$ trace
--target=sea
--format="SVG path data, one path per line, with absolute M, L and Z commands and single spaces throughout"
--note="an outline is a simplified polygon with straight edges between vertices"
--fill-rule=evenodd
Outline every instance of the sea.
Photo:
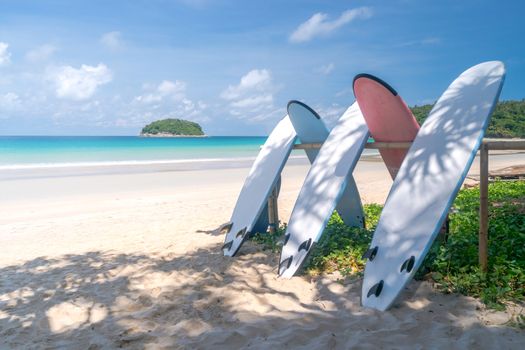
M 149 138 L 133 136 L 0 136 L 0 170 L 23 170 L 84 167 L 100 167 L 143 166 L 189 164 L 198 164 L 200 169 L 207 164 L 234 164 L 249 163 L 254 160 L 267 137 L 225 136 L 216 136 L 192 138 Z M 303 150 L 294 150 L 291 159 L 297 159 L 306 158 Z
M 156 164 L 182 161 L 189 162 L 198 162 L 213 161 L 221 159 L 239 159 L 254 158 L 267 137 L 218 137 L 180 138 L 150 138 L 131 136 L 0 136 L 0 169 L 18 169 L 64 167 L 85 166 L 100 166 L 142 164 Z

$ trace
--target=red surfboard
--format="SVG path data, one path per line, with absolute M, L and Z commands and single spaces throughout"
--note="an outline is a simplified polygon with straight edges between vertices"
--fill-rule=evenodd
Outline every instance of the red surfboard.
M 354 93 L 357 101 L 362 112 L 373 139 L 378 142 L 412 142 L 415 138 L 419 129 L 419 125 L 414 116 L 404 101 L 392 87 L 382 80 L 370 74 L 359 74 L 354 78 L 353 85 Z M 392 178 L 394 179 L 407 153 L 408 149 L 381 149 L 379 151 Z

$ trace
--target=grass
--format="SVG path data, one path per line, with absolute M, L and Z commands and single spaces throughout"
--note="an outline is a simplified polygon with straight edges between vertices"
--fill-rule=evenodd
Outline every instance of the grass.
M 453 204 L 455 210 L 450 216 L 450 232 L 445 242 L 436 241 L 417 273 L 416 278 L 431 278 L 439 290 L 448 293 L 459 293 L 479 298 L 489 307 L 500 309 L 508 302 L 524 303 L 525 299 L 525 181 L 515 182 L 496 182 L 489 185 L 489 268 L 487 273 L 481 272 L 478 266 L 479 188 L 462 189 Z M 361 276 L 366 262 L 360 257 L 368 248 L 382 208 L 380 205 L 365 205 L 367 229 L 350 228 L 345 225 L 336 213 L 332 216 L 321 239 L 312 251 L 305 265 L 306 274 L 314 275 L 339 271 L 342 275 L 353 276 Z M 279 237 L 286 231 L 286 226 L 282 226 L 276 235 L 256 234 L 253 239 L 272 251 L 279 251 Z

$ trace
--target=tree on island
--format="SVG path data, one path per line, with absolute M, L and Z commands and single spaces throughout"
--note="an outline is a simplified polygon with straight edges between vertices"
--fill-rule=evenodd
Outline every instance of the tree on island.
M 143 128 L 141 132 L 141 136 L 167 136 L 165 137 L 174 136 L 203 136 L 205 135 L 201 127 L 198 123 L 180 119 L 166 119 L 155 121 L 147 125 Z

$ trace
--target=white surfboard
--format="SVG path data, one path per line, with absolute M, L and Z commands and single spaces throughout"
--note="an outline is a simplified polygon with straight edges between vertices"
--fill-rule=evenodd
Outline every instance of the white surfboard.
M 288 103 L 289 117 L 301 143 L 323 143 L 329 135 L 329 131 L 319 115 L 315 111 L 305 104 L 299 101 L 293 100 Z M 364 227 L 364 213 L 359 193 L 355 181 L 350 174 L 345 191 L 337 205 L 336 210 L 343 221 L 347 226 L 354 227 Z M 253 227 L 251 233 L 257 232 L 262 233 L 266 232 L 269 225 L 268 207 L 267 204 L 261 212 L 259 217 Z M 305 149 L 305 152 L 311 164 L 313 163 L 320 149 Z M 277 193 L 279 193 L 281 181 L 280 176 L 276 185 Z
M 234 256 L 245 239 L 255 230 L 266 232 L 261 229 L 268 217 L 266 213 L 267 209 L 267 200 L 274 186 L 279 190 L 280 184 L 280 174 L 294 144 L 286 141 L 297 135 L 303 143 L 323 143 L 328 135 L 328 130 L 318 114 L 302 103 L 297 101 L 290 101 L 289 108 L 295 112 L 284 119 L 290 119 L 293 129 L 289 130 L 289 123 L 279 123 L 266 141 L 254 163 L 242 190 L 229 223 L 225 228 L 227 232 L 223 249 L 226 256 Z M 350 176 L 344 199 L 338 207 L 338 211 L 347 225 L 363 227 L 364 215 L 358 191 L 354 179 Z M 319 152 L 315 149 L 307 149 L 306 154 L 312 163 Z
M 504 81 L 505 71 L 503 63 L 495 61 L 478 64 L 462 73 L 448 88 L 436 103 L 419 131 L 402 164 L 393 184 L 376 228 L 370 248 L 365 255 L 368 259 L 366 266 L 362 288 L 362 306 L 383 310 L 389 308 L 413 276 L 424 259 L 436 236 L 454 199 L 464 180 L 482 140 L 490 116 L 497 101 Z
M 271 133 L 260 151 L 253 164 L 242 188 L 229 223 L 230 224 L 223 228 L 227 231 L 225 239 L 225 243 L 222 248 L 225 256 L 234 256 L 242 244 L 246 237 L 251 231 L 267 202 L 269 195 L 279 179 L 280 174 L 293 148 L 297 136 L 289 117 L 285 116 L 278 124 Z
M 294 207 L 285 236 L 285 240 L 281 254 L 279 268 L 279 276 L 291 278 L 301 265 L 314 243 L 318 241 L 329 219 L 344 191 L 349 178 L 360 156 L 368 138 L 368 130 L 358 105 L 354 103 L 343 115 L 330 133 L 320 150 L 306 178 Z
M 288 114 L 301 143 L 324 143 L 330 133 L 318 114 L 311 108 L 307 105 L 299 101 L 293 100 L 287 104 Z M 336 206 L 336 210 L 345 224 L 351 227 L 364 227 L 364 213 L 359 193 L 353 176 L 349 174 L 346 187 L 344 192 Z M 319 152 L 319 149 L 306 149 L 305 151 L 310 162 L 312 165 Z

